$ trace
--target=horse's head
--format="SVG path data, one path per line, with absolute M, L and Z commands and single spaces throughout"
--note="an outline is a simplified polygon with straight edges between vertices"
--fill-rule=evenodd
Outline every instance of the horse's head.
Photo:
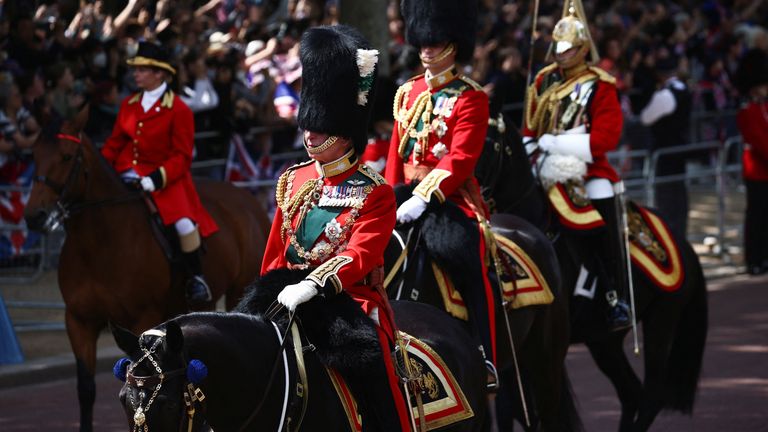
M 85 191 L 87 173 L 86 162 L 86 151 L 82 131 L 88 119 L 88 107 L 86 106 L 71 120 L 65 121 L 57 131 L 49 127 L 38 139 L 33 148 L 33 154 L 35 165 L 35 181 L 25 211 L 25 219 L 29 228 L 49 232 L 56 228 L 67 215 L 67 207 L 82 197 Z
M 207 368 L 200 360 L 186 360 L 184 348 L 184 339 L 181 328 L 176 321 L 170 321 L 165 324 L 146 331 L 139 336 L 117 326 L 112 326 L 112 333 L 119 347 L 131 357 L 118 360 L 113 371 L 118 378 L 125 381 L 119 395 L 132 430 L 150 432 L 187 430 L 188 421 L 194 422 L 190 430 L 203 430 L 204 421 L 194 421 L 194 413 L 204 398 L 202 392 L 197 385 L 207 374 Z

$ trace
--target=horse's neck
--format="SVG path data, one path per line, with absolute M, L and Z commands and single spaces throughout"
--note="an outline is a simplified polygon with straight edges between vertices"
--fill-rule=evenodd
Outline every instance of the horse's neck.
M 73 214 L 67 222 L 68 231 L 77 231 L 79 236 L 99 236 L 120 237 L 136 237 L 149 224 L 143 223 L 149 217 L 144 201 L 138 198 L 128 199 L 131 193 L 106 163 L 97 154 L 94 148 L 86 156 L 85 164 L 87 171 L 86 185 L 82 200 L 76 204 L 83 205 L 83 209 Z M 96 229 L 96 227 L 107 227 L 113 228 L 108 230 Z M 130 225 L 130 229 L 125 228 Z

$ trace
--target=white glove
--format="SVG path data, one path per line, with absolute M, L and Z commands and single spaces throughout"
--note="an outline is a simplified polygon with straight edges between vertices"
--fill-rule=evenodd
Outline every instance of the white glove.
M 296 284 L 286 286 L 279 294 L 277 298 L 278 302 L 283 305 L 291 311 L 295 310 L 297 306 L 308 301 L 318 293 L 317 285 L 312 281 L 305 279 Z
M 419 218 L 423 213 L 426 210 L 427 204 L 422 198 L 414 195 L 397 208 L 396 218 L 398 223 L 406 223 L 411 222 Z
M 144 176 L 146 177 L 141 177 L 140 181 L 141 187 L 142 185 L 143 190 L 150 193 L 155 191 L 155 187 L 154 183 L 150 177 Z
M 538 139 L 538 144 L 541 149 L 551 154 L 555 154 L 575 156 L 585 162 L 590 163 L 594 161 L 591 153 L 590 140 L 590 134 L 586 133 L 578 133 L 574 128 L 572 133 L 567 133 L 555 136 L 550 134 L 544 134 Z
M 542 151 L 550 152 L 556 143 L 556 136 L 549 134 L 544 134 L 539 137 L 537 143 L 539 147 Z

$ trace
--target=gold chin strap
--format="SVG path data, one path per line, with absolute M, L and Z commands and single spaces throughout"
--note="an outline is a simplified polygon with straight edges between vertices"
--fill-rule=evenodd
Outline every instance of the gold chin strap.
M 421 53 L 419 54 L 420 60 L 421 58 L 422 63 L 430 65 L 440 62 L 450 55 L 455 52 L 455 44 L 451 43 L 446 46 L 446 47 L 437 57 L 431 60 L 425 60 Z
M 304 145 L 309 154 L 314 155 L 319 154 L 325 151 L 334 145 L 337 141 L 339 137 L 337 136 L 330 136 L 319 146 L 315 147 L 311 147 L 307 144 L 307 140 L 304 138 Z

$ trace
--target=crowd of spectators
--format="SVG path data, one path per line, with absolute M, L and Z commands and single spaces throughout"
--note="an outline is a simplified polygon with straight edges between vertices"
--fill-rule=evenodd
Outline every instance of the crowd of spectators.
M 0 0 L 0 179 L 0 183 L 11 183 L 28 162 L 23 155 L 50 118 L 67 118 L 89 101 L 90 121 L 86 131 L 97 144 L 108 136 L 121 99 L 136 90 L 125 61 L 134 55 L 140 40 L 152 40 L 163 45 L 171 53 L 178 72 L 173 86 L 196 114 L 196 131 L 218 131 L 217 137 L 197 143 L 198 159 L 226 157 L 231 132 L 245 134 L 255 126 L 271 130 L 249 144 L 253 154 L 286 150 L 297 146 L 295 124 L 301 81 L 301 66 L 298 61 L 298 41 L 306 27 L 338 23 L 340 0 Z M 695 109 L 721 111 L 737 108 L 740 99 L 732 78 L 743 54 L 750 48 L 768 50 L 768 0 L 619 0 L 583 0 L 591 30 L 602 57 L 599 65 L 617 78 L 623 107 L 630 126 L 655 89 L 654 66 L 660 51 L 679 59 L 678 72 L 693 91 Z M 496 109 L 505 108 L 511 120 L 519 123 L 527 78 L 549 62 L 547 53 L 552 29 L 562 13 L 562 0 L 539 0 L 534 42 L 530 42 L 535 1 L 480 0 L 477 46 L 472 64 L 465 65 L 465 73 L 480 83 L 489 94 Z M 421 70 L 416 51 L 406 44 L 398 0 L 389 0 L 386 15 L 389 33 L 389 74 L 382 79 L 372 133 L 385 140 L 391 125 L 391 100 L 397 85 Z M 722 138 L 731 131 L 716 125 L 706 138 Z

